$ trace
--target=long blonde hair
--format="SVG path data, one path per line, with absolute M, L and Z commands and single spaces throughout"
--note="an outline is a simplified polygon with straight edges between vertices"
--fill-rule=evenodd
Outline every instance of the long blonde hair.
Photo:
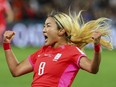
M 86 45 L 90 43 L 94 43 L 94 40 L 92 38 L 93 33 L 97 31 L 100 32 L 101 32 L 102 37 L 110 37 L 110 31 L 111 33 L 110 26 L 109 20 L 111 19 L 106 18 L 102 18 L 104 17 L 95 20 L 91 20 L 91 21 L 85 23 L 80 11 L 78 15 L 75 12 L 75 15 L 72 15 L 69 11 L 69 15 L 68 15 L 64 13 L 54 12 L 56 13 L 52 12 L 53 13 L 49 15 L 49 16 L 53 17 L 57 24 L 59 28 L 61 28 L 65 29 L 65 30 L 67 34 L 67 36 L 70 40 L 69 41 L 77 46 L 81 49 L 85 47 Z M 111 50 L 113 48 L 111 42 L 112 41 L 107 41 L 107 39 L 103 38 L 101 38 L 100 43 L 102 45 L 107 48 Z

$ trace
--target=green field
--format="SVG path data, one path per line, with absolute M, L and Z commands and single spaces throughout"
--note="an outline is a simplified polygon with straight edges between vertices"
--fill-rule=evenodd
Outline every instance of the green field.
M 99 72 L 96 74 L 91 74 L 86 72 L 82 70 L 80 70 L 76 77 L 74 82 L 72 86 L 73 87 L 116 87 L 116 64 L 115 66 L 116 62 L 116 50 L 111 51 L 105 50 L 103 50 L 102 53 L 102 59 Z M 12 77 L 8 68 L 6 62 L 3 49 L 2 48 L 1 46 L 0 49 L 0 87 L 30 87 L 33 76 L 33 73 L 28 74 L 18 77 Z M 19 61 L 21 61 L 25 58 L 31 53 L 37 50 L 37 48 L 31 48 L 31 47 L 20 49 L 22 48 L 19 48 L 13 47 L 13 50 L 15 54 Z M 91 50 L 84 50 L 90 59 L 93 55 L 93 51 Z

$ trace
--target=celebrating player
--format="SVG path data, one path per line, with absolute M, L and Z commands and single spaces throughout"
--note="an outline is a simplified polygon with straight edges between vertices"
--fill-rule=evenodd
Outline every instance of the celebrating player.
M 83 19 L 80 12 L 78 15 L 72 16 L 71 13 L 68 15 L 64 13 L 56 12 L 52 12 L 47 18 L 44 25 L 43 33 L 45 37 L 45 45 L 40 48 L 39 50 L 32 54 L 21 62 L 18 61 L 13 52 L 11 48 L 10 43 L 16 33 L 13 31 L 6 31 L 4 34 L 4 41 L 3 45 L 7 62 L 10 70 L 13 76 L 16 77 L 33 71 L 34 74 L 32 83 L 31 87 L 70 87 L 73 81 L 79 70 L 80 69 L 82 69 L 88 72 L 95 74 L 98 72 L 101 58 L 101 53 L 100 48 L 101 50 L 101 45 L 109 49 L 112 49 L 112 46 L 110 42 L 100 37 L 106 37 L 109 33 L 109 29 L 108 31 L 109 26 L 107 21 L 110 19 L 104 18 L 98 18 L 100 19 L 90 21 L 86 23 L 83 22 Z M 88 43 L 93 43 L 94 47 L 94 55 L 92 59 L 90 60 L 84 52 L 82 52 L 82 50 Z

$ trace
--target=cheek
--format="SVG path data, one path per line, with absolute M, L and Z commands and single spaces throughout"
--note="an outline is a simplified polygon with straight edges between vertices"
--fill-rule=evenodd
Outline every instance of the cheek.
M 51 32 L 50 37 L 51 39 L 56 40 L 58 37 L 56 32 Z
M 49 32 L 49 39 L 53 41 L 57 41 L 58 36 L 57 32 L 53 31 Z
M 53 36 L 53 38 L 58 36 L 58 30 L 53 28 L 54 29 L 50 29 L 49 28 L 48 33 L 52 38 Z

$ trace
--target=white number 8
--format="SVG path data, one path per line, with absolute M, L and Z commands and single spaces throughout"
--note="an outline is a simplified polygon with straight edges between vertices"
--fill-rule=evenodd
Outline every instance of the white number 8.
M 44 74 L 44 70 L 46 62 L 41 62 L 39 66 L 38 75 L 40 75 Z

